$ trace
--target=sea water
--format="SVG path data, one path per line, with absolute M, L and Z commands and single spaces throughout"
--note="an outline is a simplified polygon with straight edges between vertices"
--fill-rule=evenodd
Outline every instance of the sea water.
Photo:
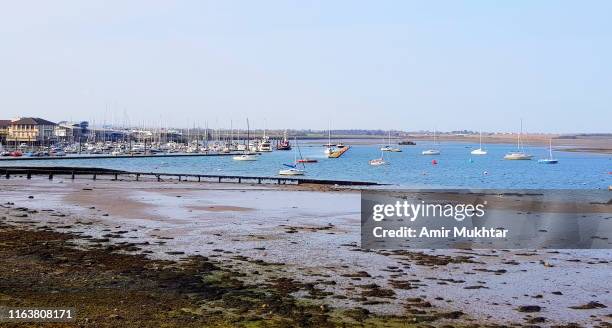
M 402 152 L 385 152 L 384 156 L 389 165 L 371 166 L 368 161 L 381 156 L 380 145 L 356 145 L 338 159 L 329 159 L 324 154 L 324 147 L 317 143 L 303 145 L 299 148 L 302 157 L 317 159 L 318 163 L 305 163 L 306 174 L 303 178 L 368 181 L 414 188 L 536 188 L 559 189 L 605 189 L 612 184 L 612 155 L 604 154 L 555 151 L 554 156 L 560 162 L 555 165 L 538 164 L 537 159 L 548 157 L 548 149 L 544 147 L 526 147 L 524 151 L 534 156 L 533 160 L 519 161 L 503 160 L 504 153 L 515 150 L 516 146 L 505 144 L 486 144 L 487 155 L 471 155 L 470 151 L 478 146 L 473 144 L 458 142 L 441 142 L 435 145 L 430 142 L 421 142 L 415 146 L 401 146 Z M 293 163 L 295 154 L 295 148 L 290 151 L 276 151 L 260 155 L 257 161 L 234 161 L 231 156 L 157 157 L 134 158 L 35 160 L 1 160 L 0 166 L 10 165 L 21 166 L 66 166 L 95 167 L 144 172 L 260 176 L 278 176 L 278 170 L 285 168 L 282 163 Z M 422 151 L 433 147 L 439 149 L 442 154 L 435 156 L 421 155 Z

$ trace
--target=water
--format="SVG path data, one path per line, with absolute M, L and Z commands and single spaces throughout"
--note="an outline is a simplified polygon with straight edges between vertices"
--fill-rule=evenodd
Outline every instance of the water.
M 421 156 L 421 151 L 434 146 L 430 143 L 423 142 L 415 146 L 402 146 L 403 153 L 384 153 L 390 165 L 375 167 L 368 165 L 368 160 L 380 157 L 379 145 L 355 145 L 339 159 L 329 159 L 323 154 L 324 148 L 319 145 L 301 147 L 302 156 L 317 159 L 318 163 L 306 164 L 306 178 L 369 181 L 419 188 L 445 187 L 456 188 L 537 188 L 564 189 L 605 189 L 612 184 L 612 156 L 608 155 L 588 153 L 556 152 L 553 155 L 561 161 L 556 165 L 537 164 L 537 159 L 548 157 L 548 150 L 544 147 L 526 147 L 526 152 L 535 156 L 532 161 L 510 161 L 502 159 L 505 153 L 514 150 L 516 146 L 505 144 L 489 144 L 485 147 L 489 153 L 484 156 L 469 155 L 474 144 L 455 142 L 441 142 L 437 147 L 442 153 L 437 156 Z M 262 154 L 257 162 L 234 161 L 231 156 L 190 157 L 127 158 L 24 161 L 0 161 L 0 165 L 57 166 L 71 166 L 96 167 L 146 172 L 208 174 L 258 176 L 276 176 L 285 163 L 291 163 L 294 158 L 294 150 L 290 151 L 277 151 Z M 431 163 L 435 158 L 437 165 Z

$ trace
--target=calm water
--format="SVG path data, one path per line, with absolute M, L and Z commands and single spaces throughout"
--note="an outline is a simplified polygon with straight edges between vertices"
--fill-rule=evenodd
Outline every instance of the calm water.
M 612 156 L 607 155 L 584 153 L 555 152 L 554 156 L 561 161 L 556 165 L 537 164 L 537 159 L 547 157 L 547 148 L 527 147 L 526 151 L 535 156 L 533 161 L 511 161 L 503 160 L 503 155 L 516 147 L 511 145 L 486 145 L 489 154 L 484 156 L 474 156 L 469 154 L 472 144 L 453 142 L 443 142 L 437 147 L 443 154 L 436 156 L 422 156 L 421 151 L 428 148 L 432 143 L 422 142 L 415 146 L 402 146 L 402 153 L 385 153 L 385 157 L 391 165 L 376 167 L 368 166 L 368 160 L 380 157 L 379 145 L 354 146 L 339 159 L 329 159 L 325 157 L 321 146 L 301 146 L 302 156 L 318 159 L 318 163 L 306 164 L 307 178 L 372 181 L 414 187 L 516 188 L 538 188 L 575 189 L 608 188 L 612 183 Z M 294 151 L 276 151 L 261 155 L 258 161 L 250 162 L 233 161 L 231 156 L 205 157 L 127 158 L 26 161 L 0 161 L 0 165 L 61 166 L 73 166 L 98 167 L 146 172 L 215 174 L 265 176 L 275 176 L 282 167 L 282 163 L 289 163 L 293 161 Z M 433 159 L 437 161 L 437 165 L 432 164 Z

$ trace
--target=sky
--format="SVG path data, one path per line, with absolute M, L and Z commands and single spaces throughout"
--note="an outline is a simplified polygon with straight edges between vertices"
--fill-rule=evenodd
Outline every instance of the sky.
M 356 0 L 312 1 L 229 1 L 94 1 L 1 1 L 0 5 L 0 119 L 32 115 L 52 120 L 87 120 L 100 123 L 182 127 L 201 126 L 242 128 L 248 116 L 254 128 L 327 129 L 330 124 L 335 129 L 458 130 L 517 131 L 523 118 L 526 132 L 612 132 L 612 1 L 436 1 L 360 1 Z

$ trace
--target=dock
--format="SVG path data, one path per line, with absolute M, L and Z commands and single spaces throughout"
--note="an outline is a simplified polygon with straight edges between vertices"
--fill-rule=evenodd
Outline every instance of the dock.
M 334 151 L 328 155 L 328 158 L 338 158 L 344 154 L 345 152 L 349 150 L 350 146 L 346 146 L 344 147 L 339 149 L 335 151 Z
M 160 182 L 175 179 L 179 181 L 233 183 L 277 184 L 282 185 L 291 184 L 295 185 L 308 184 L 326 185 L 349 186 L 376 186 L 381 184 L 374 182 L 338 180 L 310 179 L 290 177 L 221 175 L 201 174 L 168 173 L 146 172 L 132 172 L 119 170 L 100 168 L 78 167 L 31 167 L 17 166 L 13 167 L 5 166 L 0 166 L 0 173 L 6 179 L 13 177 L 23 177 L 30 179 L 34 176 L 46 176 L 50 180 L 57 176 L 69 177 L 71 179 L 78 177 L 88 177 L 95 180 L 101 177 L 111 177 L 112 180 L 127 179 L 132 179 L 137 182 L 142 178 L 153 178 Z
M 56 156 L 31 157 L 27 156 L 13 157 L 8 156 L 4 157 L 0 157 L 0 162 L 5 161 L 37 160 L 58 160 L 81 159 L 99 159 L 122 158 L 155 158 L 178 157 L 202 157 L 213 156 L 211 157 L 220 156 L 233 156 L 241 154 L 243 152 L 231 152 L 229 153 L 170 153 L 156 154 L 112 155 L 104 155 L 106 154 L 98 155 L 93 154 L 91 155 L 78 155 Z

